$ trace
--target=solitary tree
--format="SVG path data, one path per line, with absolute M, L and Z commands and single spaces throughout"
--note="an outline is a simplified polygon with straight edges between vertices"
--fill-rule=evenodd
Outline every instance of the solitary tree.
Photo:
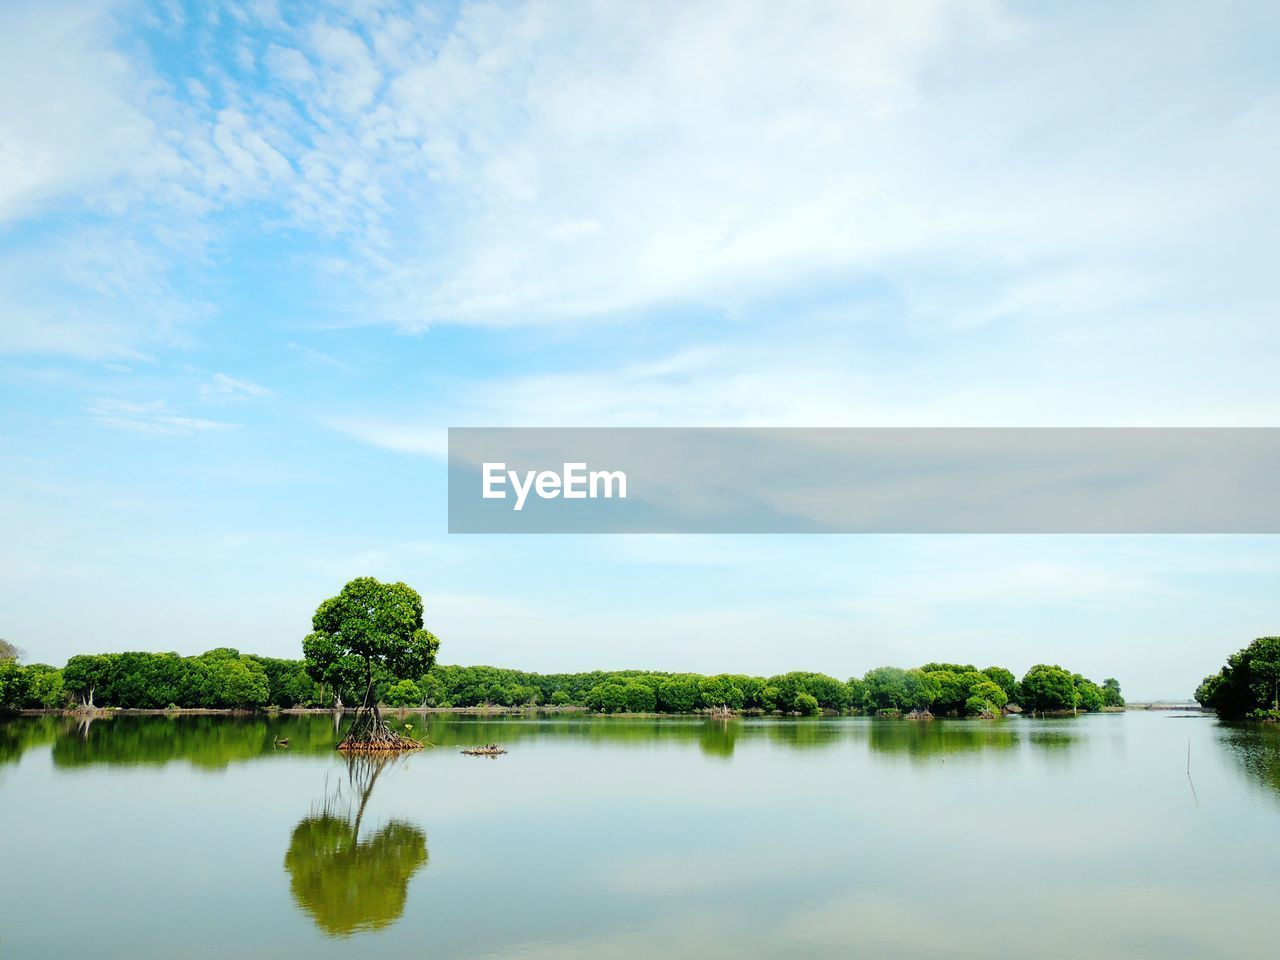
M 307 672 L 314 680 L 338 690 L 363 689 L 363 701 L 345 738 L 339 743 L 339 749 L 352 751 L 417 749 L 420 744 L 391 730 L 379 713 L 375 688 L 378 673 L 384 671 L 398 678 L 420 677 L 433 666 L 440 641 L 424 627 L 421 595 L 404 583 L 385 584 L 367 576 L 350 581 L 337 596 L 321 602 L 313 618 L 314 631 L 302 641 Z

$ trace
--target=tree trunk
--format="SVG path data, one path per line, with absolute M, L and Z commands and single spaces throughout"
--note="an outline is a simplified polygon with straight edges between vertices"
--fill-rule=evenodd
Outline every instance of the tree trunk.
M 382 718 L 374 691 L 374 678 L 372 672 L 372 664 L 368 664 L 366 672 L 366 690 L 362 703 L 346 736 L 338 746 L 340 750 L 359 753 L 372 752 L 392 752 L 421 749 L 422 744 L 391 729 Z

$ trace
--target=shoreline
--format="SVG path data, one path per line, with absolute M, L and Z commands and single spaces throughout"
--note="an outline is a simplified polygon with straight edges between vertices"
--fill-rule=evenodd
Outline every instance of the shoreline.
M 616 718 L 673 718 L 731 719 L 754 717 L 802 717 L 799 713 L 769 712 L 758 709 L 744 709 L 726 717 L 711 710 L 690 711 L 685 713 L 593 711 L 583 705 L 570 705 L 438 707 L 381 708 L 383 716 L 432 715 L 489 716 L 575 715 Z M 324 716 L 355 714 L 359 708 L 348 706 L 338 709 L 319 707 L 262 708 L 258 709 L 218 708 L 119 708 L 107 706 L 91 708 L 25 708 L 10 715 L 27 717 L 54 716 L 74 718 L 123 716 L 200 717 Z M 1199 705 L 1153 703 L 1101 708 L 1096 714 L 1122 714 L 1130 711 L 1185 710 L 1213 714 Z M 1036 717 L 1059 718 L 1088 714 L 1084 711 L 1061 710 L 1035 713 Z M 879 718 L 873 713 L 824 711 L 819 717 L 849 716 Z M 934 715 L 925 719 L 981 719 L 948 715 Z M 1031 712 L 1009 711 L 1000 717 L 1032 716 Z M 908 718 L 907 714 L 883 717 L 890 720 Z

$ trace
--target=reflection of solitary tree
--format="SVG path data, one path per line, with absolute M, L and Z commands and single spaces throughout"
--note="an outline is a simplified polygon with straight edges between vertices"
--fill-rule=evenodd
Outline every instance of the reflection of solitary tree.
M 283 863 L 290 876 L 293 898 L 326 935 L 344 937 L 360 931 L 382 929 L 399 918 L 404 910 L 409 879 L 428 861 L 425 833 L 410 823 L 393 820 L 363 840 L 360 834 L 366 807 L 376 780 L 389 761 L 384 757 L 355 754 L 347 756 L 348 779 L 352 793 L 345 799 L 340 792 L 295 826 Z

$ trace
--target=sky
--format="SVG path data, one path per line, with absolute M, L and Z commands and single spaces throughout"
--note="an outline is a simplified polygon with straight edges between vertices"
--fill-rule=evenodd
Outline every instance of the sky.
M 1280 71 L 1273 54 L 1280 9 L 1269 3 L 759 2 L 331 4 L 0 1 L 0 267 L 0 634 L 39 662 L 97 650 L 240 650 L 296 657 L 315 605 L 355 575 L 404 580 L 420 590 L 444 661 L 554 670 L 632 667 L 762 673 L 808 668 L 846 677 L 882 664 L 1058 662 L 1098 679 L 1115 675 L 1131 698 L 1185 697 L 1236 648 L 1280 629 L 1280 540 L 1270 536 L 450 536 L 446 531 L 445 439 L 448 426 L 1280 426 L 1275 252 L 1280 235 Z

